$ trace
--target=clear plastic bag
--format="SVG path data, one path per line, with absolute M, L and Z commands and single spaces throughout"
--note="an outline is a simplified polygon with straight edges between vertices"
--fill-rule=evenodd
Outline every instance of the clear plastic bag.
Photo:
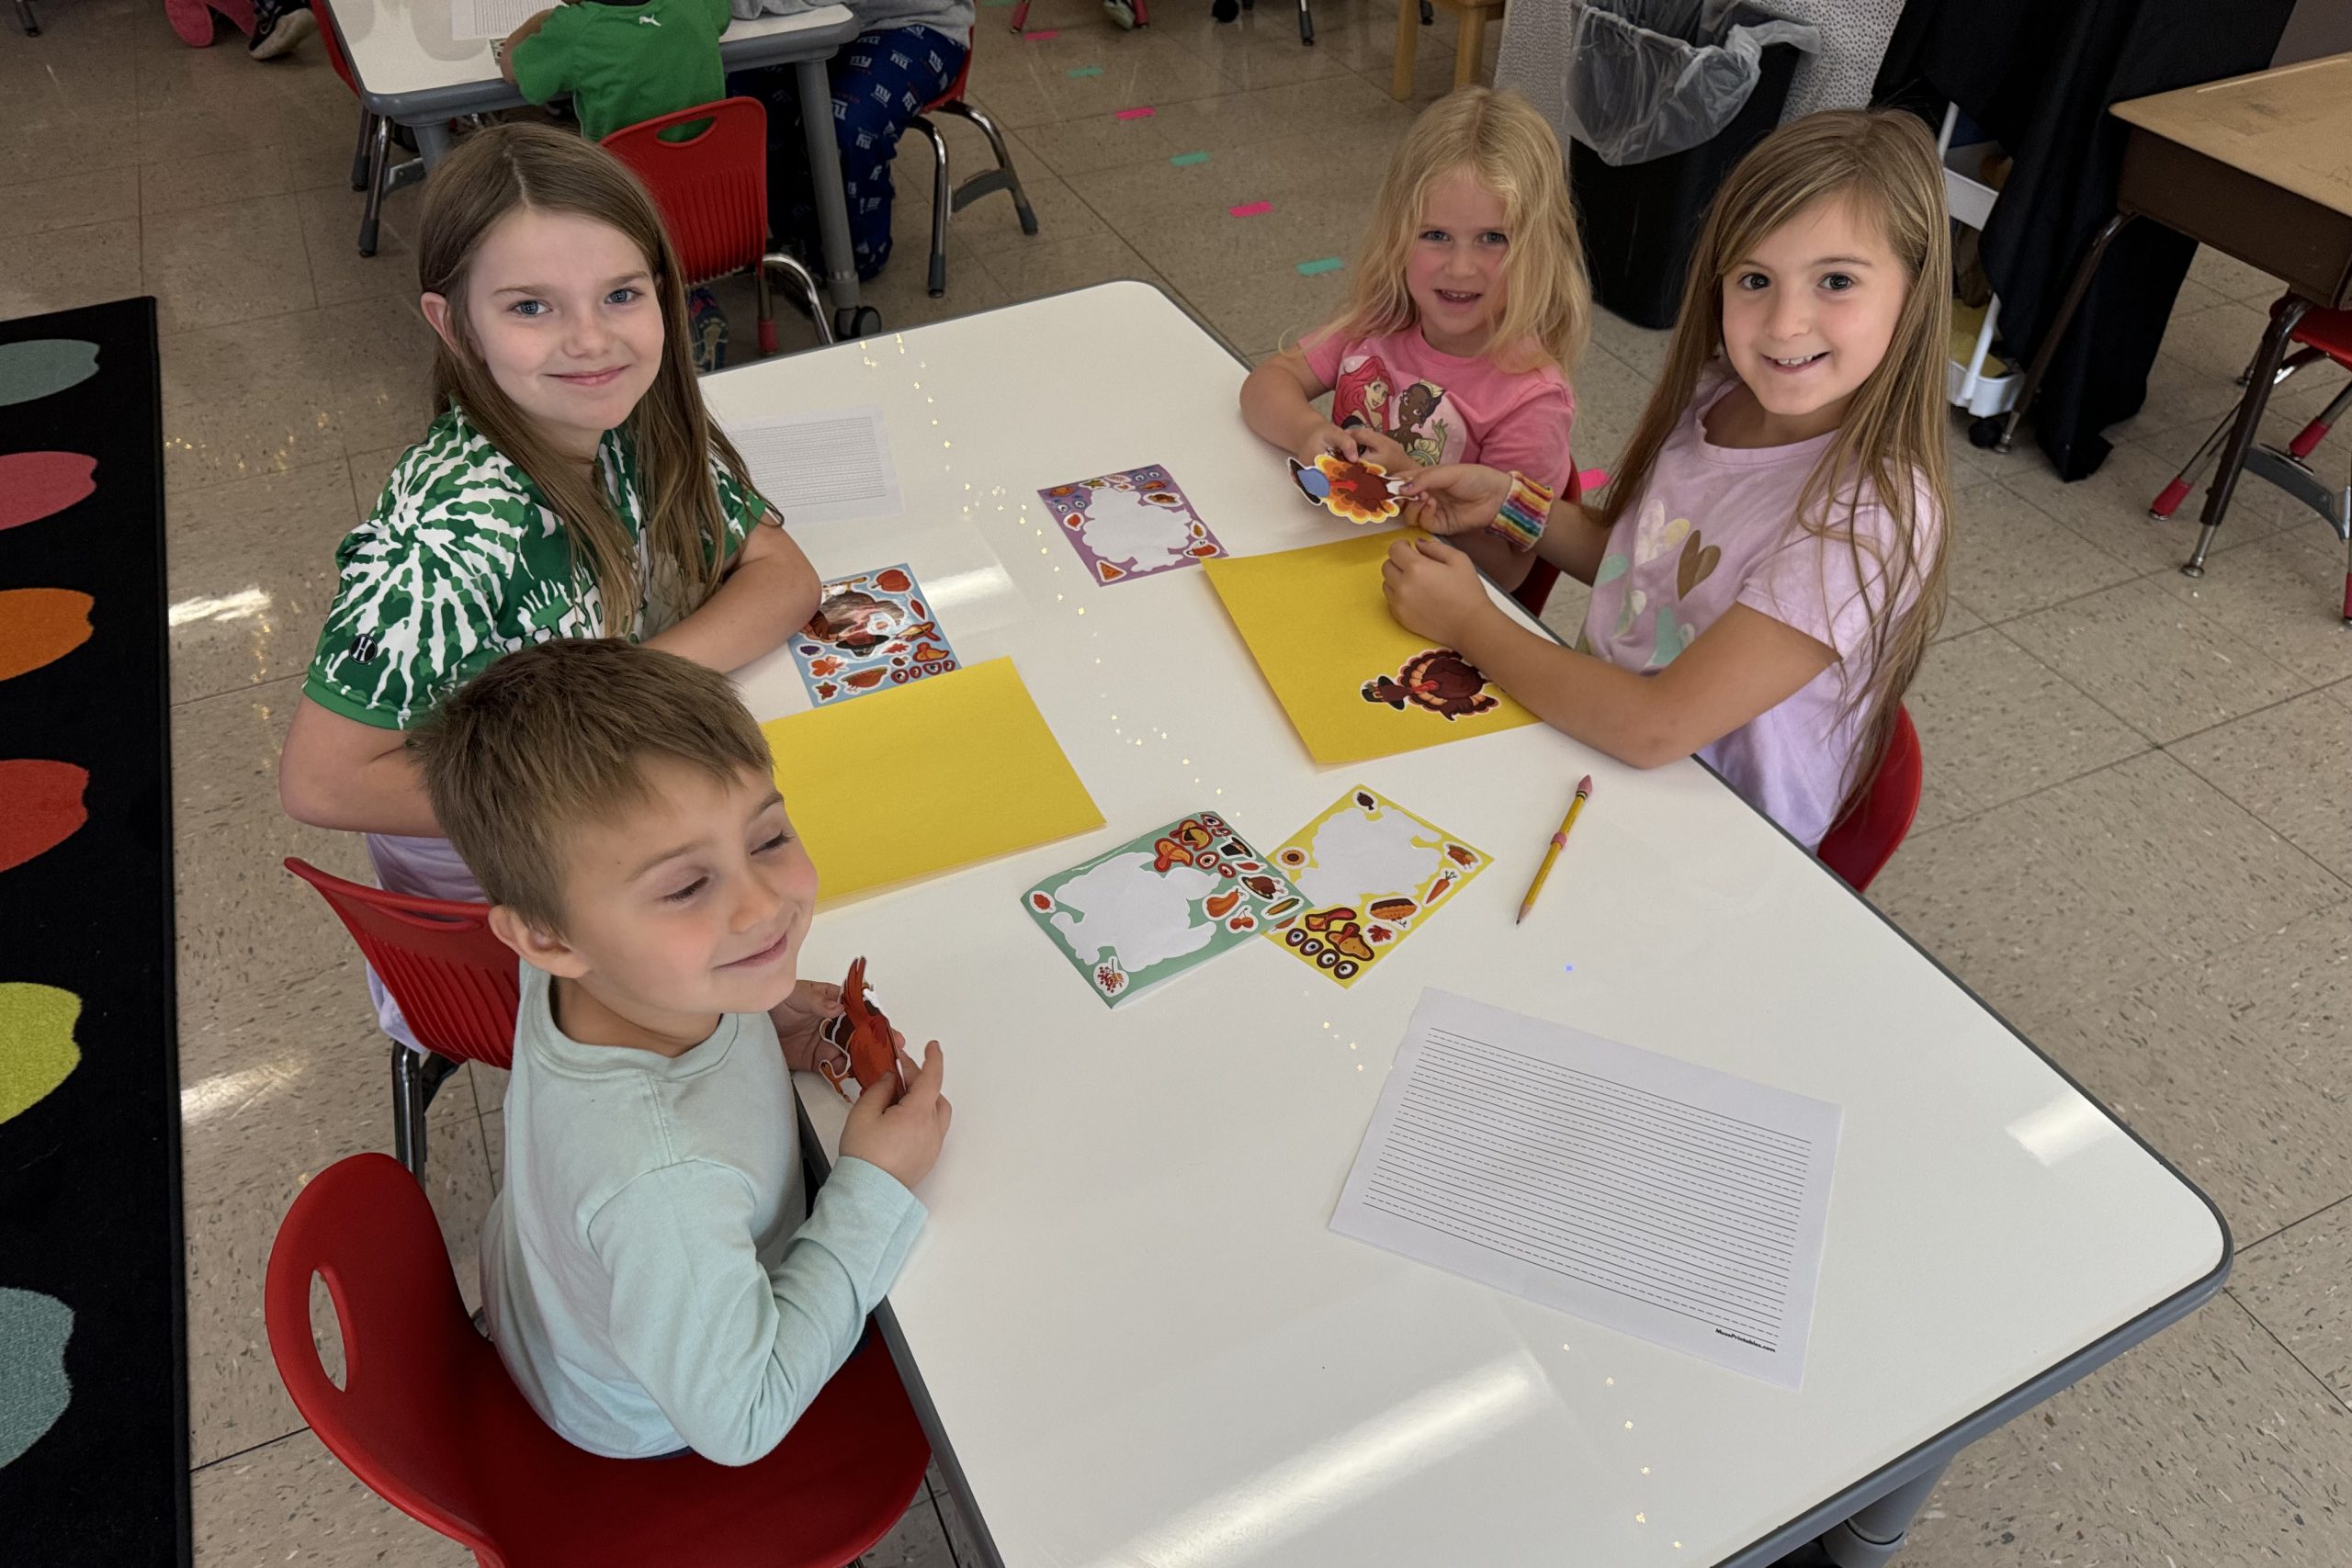
M 1566 118 L 1571 134 L 1611 166 L 1645 163 L 1698 146 L 1719 133 L 1746 104 L 1759 78 L 1762 50 L 1770 44 L 1788 43 L 1811 55 L 1819 51 L 1819 32 L 1812 25 L 1776 18 L 1742 0 L 1581 0 L 1573 20 L 1566 96 Z

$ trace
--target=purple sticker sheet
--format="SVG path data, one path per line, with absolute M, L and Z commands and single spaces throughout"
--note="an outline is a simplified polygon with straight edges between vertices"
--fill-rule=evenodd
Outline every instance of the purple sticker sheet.
M 1048 488 L 1038 492 L 1062 533 L 1097 582 L 1107 584 L 1157 574 L 1227 555 L 1163 466 L 1151 465 Z

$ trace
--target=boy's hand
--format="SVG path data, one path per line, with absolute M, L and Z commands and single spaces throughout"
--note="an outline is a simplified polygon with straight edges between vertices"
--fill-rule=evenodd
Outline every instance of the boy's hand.
M 1511 475 L 1493 468 L 1466 464 L 1434 467 L 1413 477 L 1403 491 L 1408 502 L 1405 520 L 1433 534 L 1449 535 L 1478 532 L 1494 523 L 1512 491 Z
M 1434 643 L 1458 649 L 1463 632 L 1490 605 L 1476 570 L 1466 555 L 1451 546 L 1433 538 L 1405 538 L 1394 545 L 1383 568 L 1384 590 L 1392 615 L 1400 625 Z
M 1357 460 L 1362 451 L 1361 437 L 1370 433 L 1360 429 L 1345 429 L 1325 421 L 1310 430 L 1293 455 L 1303 466 L 1313 467 L 1317 457 L 1328 453 L 1350 460 Z
M 911 1190 L 933 1167 L 952 1117 L 952 1107 L 942 1092 L 944 1057 L 936 1040 L 928 1043 L 920 1069 L 906 1050 L 903 1035 L 892 1032 L 906 1089 L 900 1091 L 897 1079 L 889 1076 L 863 1089 L 847 1120 L 839 1145 L 842 1156 L 860 1158 L 881 1168 Z
M 794 1071 L 815 1071 L 820 1059 L 842 1061 L 846 1054 L 820 1037 L 822 1026 L 842 1012 L 841 987 L 830 983 L 801 981 L 786 998 L 770 1010 L 787 1066 Z

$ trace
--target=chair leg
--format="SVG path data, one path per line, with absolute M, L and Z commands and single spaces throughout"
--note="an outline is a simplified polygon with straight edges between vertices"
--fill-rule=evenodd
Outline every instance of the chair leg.
M 367 181 L 367 200 L 358 239 L 358 251 L 361 255 L 372 257 L 378 250 L 379 219 L 384 192 L 390 129 L 389 118 L 378 116 L 370 143 Z
M 2057 312 L 2046 327 L 2018 398 L 2000 428 L 1995 449 L 2004 454 L 2010 450 L 2017 429 L 2036 396 L 2069 325 L 2115 237 L 2136 215 L 2119 211 L 2109 218 L 2094 237 L 2073 276 Z
M 30 0 L 16 0 L 16 8 L 20 27 L 27 37 L 38 37 L 40 33 L 39 19 Z
M 777 341 L 774 317 L 773 288 L 765 265 L 753 268 L 757 314 L 757 338 L 759 353 L 764 358 L 776 351 Z
M 1414 94 L 1419 22 L 1417 10 L 1406 0 L 1400 0 L 1393 49 L 1391 96 L 1398 102 L 1410 101 Z
M 1316 41 L 1314 25 L 1309 0 L 1298 0 L 1298 22 L 1302 46 L 1312 46 Z
M 946 241 L 949 218 L 955 207 L 955 194 L 951 181 L 949 156 L 945 141 L 938 128 L 926 117 L 919 114 L 910 122 L 910 128 L 921 132 L 931 145 L 933 156 L 932 232 L 927 281 L 928 293 L 934 298 L 944 295 L 946 288 Z
M 2184 576 L 2201 577 L 2211 546 L 2225 515 L 2286 352 L 2293 329 L 2310 308 L 2307 301 L 2293 296 L 2276 310 L 2266 332 L 2246 393 L 2240 403 L 2232 431 L 2200 515 L 2200 535 L 2190 558 L 2180 569 Z
M 820 345 L 830 345 L 836 341 L 827 316 L 827 301 L 815 276 L 797 256 L 781 251 L 765 254 L 761 262 L 762 286 L 765 288 L 767 269 L 773 267 L 785 273 L 807 299 Z
M 2289 445 L 2289 453 L 2299 460 L 2306 458 L 2325 438 L 2330 430 L 2352 404 L 2352 383 L 2348 383 L 2319 415 L 2304 427 Z
M 368 190 L 373 132 L 376 118 L 363 104 L 359 109 L 358 130 L 353 156 L 350 183 L 354 192 Z
M 404 1043 L 395 1041 L 390 1047 L 390 1064 L 392 1082 L 394 1156 L 422 1182 L 427 1156 L 426 1097 L 422 1084 L 421 1054 Z
M 2237 411 L 2235 404 L 2222 417 L 2184 466 L 2151 505 L 2149 515 L 2159 522 L 2172 517 L 2181 502 L 2194 490 L 2236 422 Z M 2312 361 L 2324 356 L 2320 350 L 2306 348 L 2290 356 L 2280 367 L 2273 381 L 2274 389 Z M 2312 446 L 2326 434 L 2323 424 L 2318 437 L 2313 437 Z M 2352 399 L 2352 389 L 2347 389 L 2346 397 Z
M 1024 235 L 1035 236 L 1039 232 L 1039 223 L 1022 185 L 1001 130 L 989 116 L 965 99 L 939 106 L 942 110 L 957 115 L 980 130 L 989 142 L 998 168 L 993 175 L 984 174 L 967 181 L 953 203 L 957 210 L 989 191 L 1001 187 L 1009 191 L 1014 200 L 1020 226 Z
M 1024 30 L 1030 6 L 1030 0 L 1019 0 L 1010 22 L 1011 29 L 1017 34 Z

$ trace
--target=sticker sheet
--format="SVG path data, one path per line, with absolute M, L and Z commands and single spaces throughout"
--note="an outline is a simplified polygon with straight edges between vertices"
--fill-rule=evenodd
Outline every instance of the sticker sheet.
M 1203 811 L 1167 825 L 1054 876 L 1023 895 L 1024 908 L 1101 998 L 1113 1008 L 1300 913 L 1305 903 L 1290 883 L 1214 812 Z
M 1109 584 L 1176 570 L 1227 554 L 1163 466 L 1150 465 L 1047 489 L 1038 492 L 1068 541 L 1098 583 Z
M 956 671 L 960 663 L 931 613 L 922 588 L 904 563 L 825 582 L 817 613 L 788 645 L 814 705 L 820 706 Z
M 1296 916 L 1270 920 L 1265 935 L 1344 987 L 1351 986 L 1429 919 L 1492 861 L 1490 856 L 1375 792 L 1358 786 L 1318 816 L 1274 852 L 1273 863 L 1306 902 Z

